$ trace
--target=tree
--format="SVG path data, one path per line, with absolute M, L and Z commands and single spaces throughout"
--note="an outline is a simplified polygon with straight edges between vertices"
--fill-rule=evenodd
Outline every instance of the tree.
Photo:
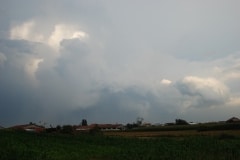
M 177 119 L 175 120 L 176 124 L 177 125 L 188 125 L 188 122 L 182 119 Z
M 129 122 L 126 126 L 127 129 L 132 129 L 137 127 L 139 126 L 135 123 L 131 124 Z
M 60 131 L 61 130 L 61 126 L 59 125 L 57 125 L 56 128 L 57 131 Z
M 137 125 L 139 125 L 139 127 L 142 123 L 144 119 L 142 117 L 138 117 L 137 120 Z
M 82 126 L 87 126 L 87 120 L 86 119 L 82 119 Z
M 64 133 L 68 134 L 72 134 L 73 132 L 73 127 L 70 125 L 64 125 L 62 128 L 61 132 Z

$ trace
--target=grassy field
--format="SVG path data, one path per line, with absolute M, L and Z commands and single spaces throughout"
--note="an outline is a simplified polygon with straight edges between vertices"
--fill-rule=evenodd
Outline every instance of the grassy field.
M 96 160 L 100 159 L 107 160 L 113 159 L 116 160 L 120 159 L 139 160 L 169 160 L 175 159 L 176 160 L 223 160 L 237 160 L 240 156 L 240 138 L 235 131 L 226 131 L 221 133 L 210 135 L 180 135 L 175 132 L 175 136 L 168 136 L 164 135 L 160 136 L 152 136 L 152 138 L 135 138 L 131 136 L 127 137 L 114 135 L 109 136 L 102 134 L 79 134 L 75 135 L 46 133 L 34 133 L 10 131 L 6 131 L 0 130 L 0 160 L 29 160 L 77 160 L 75 159 L 84 160 Z M 104 132 L 108 134 L 112 132 Z M 121 132 L 113 132 L 116 134 Z M 136 132 L 130 132 L 136 134 Z M 148 132 L 149 135 L 152 132 Z

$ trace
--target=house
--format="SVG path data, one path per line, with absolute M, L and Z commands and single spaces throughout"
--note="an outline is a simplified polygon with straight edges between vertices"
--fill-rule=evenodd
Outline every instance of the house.
M 144 123 L 140 126 L 145 127 L 149 127 L 153 125 L 150 123 L 144 122 L 146 123 Z
M 123 129 L 123 125 L 121 124 L 90 124 L 92 125 L 84 126 L 80 126 L 76 127 L 76 131 L 82 131 L 82 132 L 86 131 L 90 131 L 96 129 L 98 129 L 102 131 L 116 131 L 121 130 Z
M 164 126 L 171 126 L 176 124 L 171 122 L 169 123 L 165 123 Z
M 45 128 L 42 126 L 37 125 L 33 123 L 29 123 L 29 124 L 22 125 L 18 125 L 11 127 L 10 128 L 10 129 L 19 130 L 27 131 L 32 132 L 41 132 L 45 131 Z
M 240 119 L 236 117 L 233 117 L 229 119 L 225 122 L 228 123 L 240 123 Z
M 91 130 L 97 129 L 97 124 L 90 124 L 92 125 L 82 126 L 76 126 L 75 129 L 77 131 L 87 132 Z
M 188 124 L 192 125 L 196 125 L 198 123 L 194 122 L 189 122 Z
M 98 126 L 100 130 L 105 131 L 118 131 L 123 129 L 123 125 L 121 124 L 99 124 Z

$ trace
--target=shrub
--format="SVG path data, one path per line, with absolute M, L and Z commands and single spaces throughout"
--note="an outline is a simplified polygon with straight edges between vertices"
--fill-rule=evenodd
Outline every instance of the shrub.
M 61 133 L 72 134 L 73 132 L 73 127 L 70 125 L 64 125 L 62 128 Z

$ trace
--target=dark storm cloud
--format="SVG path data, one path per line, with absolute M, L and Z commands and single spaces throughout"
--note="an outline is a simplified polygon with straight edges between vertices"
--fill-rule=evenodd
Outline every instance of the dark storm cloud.
M 141 94 L 137 91 L 137 88 L 129 88 L 125 90 L 117 92 L 106 89 L 101 90 L 101 97 L 97 104 L 87 108 L 77 109 L 72 113 L 68 113 L 73 117 L 83 117 L 88 118 L 90 122 L 95 122 L 97 121 L 101 123 L 129 123 L 136 122 L 136 117 L 143 117 L 147 121 L 154 121 L 160 123 L 169 121 L 173 121 L 172 117 L 175 116 L 176 118 L 179 114 L 170 110 L 174 110 L 174 104 L 168 103 L 165 102 L 164 97 L 159 97 L 152 94 L 151 93 Z M 78 118 L 74 118 L 75 120 Z
M 16 122 L 16 120 L 23 122 L 35 118 L 39 116 L 42 110 L 36 101 L 38 98 L 35 90 L 31 87 L 30 80 L 28 79 L 24 70 L 24 66 L 28 57 L 34 55 L 32 51 L 32 46 L 34 46 L 34 43 L 29 43 L 26 41 L 22 41 L 0 40 L 0 51 L 6 58 L 4 62 L 0 67 L 1 76 L 0 77 L 0 93 L 1 99 L 0 103 L 1 109 L 1 121 L 6 124 L 9 124 L 9 122 Z

